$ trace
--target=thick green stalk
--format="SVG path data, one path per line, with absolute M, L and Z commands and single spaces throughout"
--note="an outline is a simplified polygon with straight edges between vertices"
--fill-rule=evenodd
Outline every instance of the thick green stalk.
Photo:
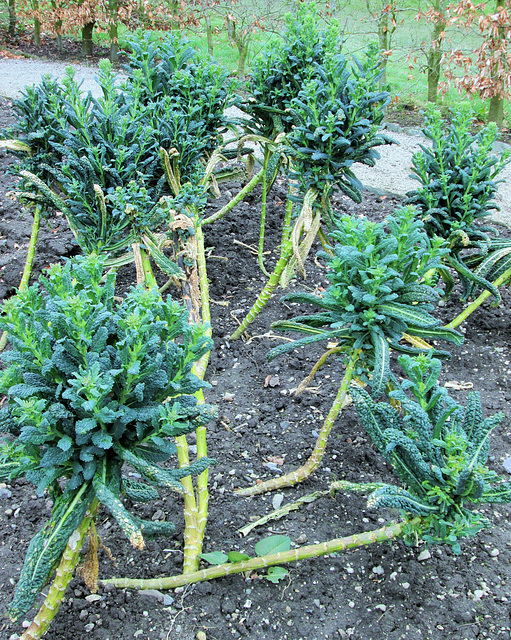
M 37 204 L 34 210 L 34 216 L 26 261 L 19 287 L 20 292 L 24 290 L 28 287 L 29 280 L 31 275 L 33 263 L 40 225 L 40 208 Z M 7 331 L 4 331 L 0 339 L 0 354 L 5 348 L 8 337 Z
M 245 186 L 234 198 L 221 209 L 204 220 L 202 221 L 202 225 L 210 224 L 221 218 L 230 211 L 250 193 L 251 193 L 263 178 L 264 174 L 264 169 L 261 169 Z
M 184 544 L 183 573 L 186 574 L 196 571 L 198 564 L 202 547 L 199 530 L 197 501 L 191 476 L 188 476 L 180 480 L 185 489 L 184 500 L 184 518 L 185 522 L 184 537 Z M 178 458 L 180 468 L 184 467 L 189 465 L 189 450 L 185 435 L 175 438 Z
M 184 549 L 183 572 L 188 573 L 197 569 L 202 546 L 199 533 L 197 503 L 192 478 L 188 476 L 181 481 L 185 490 L 184 499 L 184 518 L 185 522 L 184 541 Z M 158 285 L 157 284 L 151 267 L 149 254 L 140 246 L 140 264 L 145 280 L 145 286 L 152 288 Z M 179 464 L 181 468 L 189 465 L 189 451 L 185 434 L 175 439 Z
M 261 270 L 265 276 L 270 277 L 270 275 L 266 269 L 263 262 L 264 258 L 263 256 L 264 248 L 265 226 L 267 203 L 267 175 L 268 165 L 271 153 L 269 145 L 266 145 L 264 151 L 263 167 L 262 190 L 261 217 L 258 250 L 258 263 Z
M 36 204 L 34 212 L 33 222 L 26 261 L 19 287 L 21 291 L 25 290 L 28 286 L 29 281 L 32 270 L 33 263 L 40 225 L 40 207 Z
M 43 604 L 30 626 L 21 636 L 20 640 L 39 640 L 47 630 L 58 611 L 65 594 L 67 587 L 73 576 L 74 570 L 79 560 L 80 552 L 98 507 L 98 501 L 94 498 L 85 517 L 79 526 L 70 537 L 59 565 L 56 570 L 56 575 Z
M 491 295 L 490 291 L 485 290 L 464 310 L 445 327 L 453 329 L 462 323 Z M 511 268 L 503 273 L 493 284 L 496 287 L 500 286 L 511 277 Z
M 101 581 L 104 584 L 112 584 L 116 587 L 121 588 L 150 589 L 171 589 L 190 584 L 250 571 L 254 571 L 273 566 L 321 556 L 367 545 L 392 540 L 401 536 L 404 528 L 408 523 L 404 522 L 384 526 L 379 529 L 332 540 L 324 543 L 310 545 L 287 551 L 254 558 L 241 562 L 222 564 L 188 574 L 164 578 L 144 580 L 137 579 L 115 578 Z
M 209 283 L 208 283 L 203 230 L 201 225 L 197 223 L 196 228 L 197 260 L 199 279 L 201 306 L 201 318 L 202 322 L 210 325 L 208 335 L 211 336 L 211 317 L 209 299 Z M 196 369 L 196 373 L 199 377 L 203 378 L 209 358 L 209 352 L 201 358 L 197 364 Z
M 291 232 L 291 223 L 293 206 L 293 202 L 287 197 L 286 203 L 285 214 L 283 228 L 282 232 L 281 249 L 281 256 L 289 240 Z M 290 195 L 292 189 L 291 184 L 288 187 L 288 196 Z
M 196 233 L 197 251 L 197 259 L 199 274 L 200 291 L 201 301 L 201 316 L 202 322 L 209 324 L 209 335 L 211 335 L 211 319 L 209 301 L 209 286 L 207 276 L 204 241 L 204 234 L 201 226 L 197 225 Z M 196 558 L 196 569 L 198 567 L 208 515 L 209 494 L 208 487 L 208 480 L 209 470 L 205 469 L 197 478 L 197 496 L 198 506 L 197 523 L 200 546 L 200 550 Z M 206 426 L 199 426 L 196 431 L 197 460 L 207 456 Z M 203 379 L 209 357 L 209 352 L 200 359 L 194 372 Z M 204 402 L 204 397 L 201 389 L 197 395 L 199 402 Z
M 145 285 L 150 289 L 157 287 L 157 283 L 150 263 L 150 258 L 147 252 L 140 246 L 140 251 L 143 271 L 145 279 Z
M 275 289 L 279 283 L 282 274 L 293 254 L 293 249 L 292 242 L 288 240 L 286 247 L 277 263 L 273 272 L 256 301 L 241 324 L 230 337 L 231 340 L 235 340 L 241 337 L 241 336 L 248 326 L 260 312 L 267 302 Z
M 197 488 L 195 492 L 191 477 L 184 478 L 182 482 L 186 491 L 184 498 L 184 514 L 185 520 L 183 573 L 191 573 L 198 569 L 208 515 L 209 494 L 208 487 L 208 468 L 197 477 Z M 211 323 L 209 300 L 209 287 L 207 277 L 204 243 L 204 235 L 201 225 L 197 223 L 195 237 L 197 254 L 197 264 L 199 275 L 201 307 L 201 320 L 207 324 Z M 180 467 L 187 466 L 189 462 L 189 449 L 185 435 L 175 439 Z M 197 459 L 207 456 L 206 426 L 199 426 L 196 431 Z M 194 373 L 202 379 L 208 363 L 209 354 L 205 354 L 194 367 Z M 204 401 L 203 391 L 199 390 L 196 395 L 200 404 Z M 197 214 L 194 218 L 197 222 Z M 208 334 L 211 335 L 211 327 Z
M 242 489 L 235 490 L 236 494 L 244 497 L 256 495 L 285 487 L 292 486 L 301 482 L 311 475 L 319 466 L 323 457 L 326 447 L 329 435 L 334 423 L 340 412 L 348 402 L 348 392 L 360 351 L 356 350 L 350 356 L 340 388 L 320 431 L 313 451 L 306 463 L 294 471 L 279 477 Z

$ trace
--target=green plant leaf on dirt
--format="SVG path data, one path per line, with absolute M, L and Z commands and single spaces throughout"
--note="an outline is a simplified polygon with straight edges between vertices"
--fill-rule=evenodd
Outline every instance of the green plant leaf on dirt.
M 255 546 L 255 550 L 258 556 L 263 556 L 290 550 L 291 541 L 289 537 L 284 535 L 276 534 L 259 541 Z
M 277 567 L 270 567 L 265 577 L 269 581 L 276 584 L 282 580 L 289 576 L 289 571 L 283 567 L 275 566 Z
M 202 553 L 200 557 L 210 564 L 217 565 L 225 563 L 229 561 L 228 555 L 219 551 L 215 551 L 217 552 Z

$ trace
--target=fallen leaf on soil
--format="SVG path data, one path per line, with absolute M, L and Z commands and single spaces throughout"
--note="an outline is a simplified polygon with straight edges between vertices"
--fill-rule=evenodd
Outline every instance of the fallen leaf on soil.
M 23 59 L 27 56 L 20 55 L 17 55 L 11 52 L 4 50 L 0 50 L 0 58 L 13 59 Z
M 473 387 L 473 383 L 471 382 L 457 381 L 447 381 L 444 386 L 447 388 L 449 388 L 457 390 L 463 390 L 472 389 Z
M 266 458 L 266 462 L 272 462 L 280 466 L 284 464 L 284 457 L 276 456 L 270 456 Z
M 280 385 L 280 380 L 278 375 L 271 375 L 271 374 L 265 377 L 264 385 L 263 385 L 265 388 L 269 386 L 273 388 Z
M 272 505 L 274 510 L 278 510 L 281 506 L 283 501 L 284 495 L 282 494 L 277 494 L 273 497 L 272 501 Z

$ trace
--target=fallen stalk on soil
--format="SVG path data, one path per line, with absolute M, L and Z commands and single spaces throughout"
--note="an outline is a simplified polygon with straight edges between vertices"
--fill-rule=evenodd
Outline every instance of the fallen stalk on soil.
M 278 520 L 289 514 L 292 511 L 300 509 L 305 504 L 309 504 L 320 498 L 327 496 L 332 496 L 338 491 L 342 491 L 360 493 L 370 493 L 382 486 L 382 483 L 356 483 L 345 481 L 336 481 L 331 484 L 327 490 L 318 491 L 302 496 L 298 500 L 285 504 L 285 505 L 239 529 L 238 530 L 244 537 L 250 533 L 253 529 L 263 525 L 272 520 Z
M 327 444 L 329 435 L 339 414 L 349 401 L 348 391 L 352 380 L 356 365 L 360 355 L 360 349 L 350 355 L 344 376 L 335 399 L 319 433 L 314 449 L 306 463 L 297 469 L 285 475 L 245 488 L 236 490 L 235 494 L 245 497 L 257 495 L 265 492 L 296 485 L 310 476 L 320 466 Z
M 260 557 L 253 558 L 247 561 L 218 565 L 191 573 L 164 578 L 148 579 L 138 579 L 116 578 L 101 580 L 102 585 L 111 584 L 118 588 L 151 589 L 172 589 L 186 585 L 249 571 L 253 571 L 281 564 L 285 564 L 347 550 L 379 542 L 383 542 L 395 539 L 403 535 L 403 529 L 411 523 L 403 521 L 398 523 L 385 526 L 375 530 L 345 537 L 318 544 L 310 545 L 287 551 Z
M 492 293 L 488 290 L 485 290 L 455 318 L 451 322 L 446 325 L 446 328 L 454 329 L 464 322 Z M 511 268 L 508 268 L 498 279 L 493 282 L 493 287 L 498 287 L 502 285 L 511 278 Z

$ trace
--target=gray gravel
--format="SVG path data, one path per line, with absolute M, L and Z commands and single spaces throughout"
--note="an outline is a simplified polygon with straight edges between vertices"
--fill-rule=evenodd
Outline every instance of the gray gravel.
M 82 88 L 85 92 L 91 91 L 96 98 L 102 93 L 94 80 L 99 71 L 95 65 L 88 66 L 43 60 L 25 59 L 7 59 L 0 59 L 0 95 L 7 98 L 13 98 L 18 97 L 25 86 L 39 83 L 42 76 L 48 74 L 55 78 L 64 78 L 66 68 L 71 67 L 75 69 L 75 79 L 83 81 Z
M 410 177 L 411 158 L 414 152 L 418 150 L 421 143 L 426 144 L 426 140 L 418 128 L 402 129 L 394 125 L 388 125 L 388 133 L 398 144 L 378 148 L 381 156 L 374 168 L 355 164 L 355 172 L 366 188 L 383 195 L 403 195 L 409 190 L 416 188 L 418 183 Z M 97 74 L 97 67 L 31 59 L 0 59 L 0 95 L 10 98 L 19 97 L 19 92 L 27 85 L 38 83 L 45 73 L 57 78 L 63 77 L 67 67 L 72 66 L 75 70 L 75 77 L 83 82 L 82 87 L 83 91 L 90 91 L 97 97 L 100 93 L 94 79 Z M 500 185 L 497 201 L 501 211 L 494 214 L 493 219 L 511 228 L 511 164 L 502 172 L 502 179 L 506 181 Z M 498 142 L 495 147 L 495 153 L 500 153 L 509 146 Z

